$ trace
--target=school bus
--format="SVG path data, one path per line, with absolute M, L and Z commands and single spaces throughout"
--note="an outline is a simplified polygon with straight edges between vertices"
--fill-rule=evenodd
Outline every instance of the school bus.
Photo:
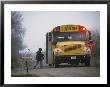
M 70 25 L 65 25 L 57 26 L 52 29 L 52 31 L 48 32 L 47 31 L 46 38 L 46 62 L 49 66 L 53 65 L 55 68 L 59 67 L 59 64 L 63 63 L 67 63 L 72 65 L 76 64 L 77 65 L 80 63 L 84 63 L 85 65 L 86 66 L 90 66 L 91 55 L 92 53 L 93 44 L 92 44 L 93 42 L 91 38 L 92 38 L 92 34 L 91 34 L 90 30 L 89 30 L 85 27 L 81 25 L 77 25 L 69 24 Z

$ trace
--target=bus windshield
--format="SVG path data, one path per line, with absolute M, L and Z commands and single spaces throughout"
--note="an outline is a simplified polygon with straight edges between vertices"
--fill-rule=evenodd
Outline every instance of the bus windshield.
M 66 33 L 68 32 L 64 33 L 53 33 L 53 42 L 57 42 L 68 41 L 85 41 L 86 40 L 86 36 L 83 34 L 78 32 Z

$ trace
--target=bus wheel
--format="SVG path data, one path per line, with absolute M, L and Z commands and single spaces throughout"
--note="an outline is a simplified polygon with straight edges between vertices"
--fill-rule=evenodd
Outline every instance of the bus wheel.
M 90 61 L 88 59 L 85 63 L 85 66 L 90 66 Z
M 59 66 L 56 62 L 55 64 L 55 68 L 58 68 Z
M 52 64 L 49 64 L 49 66 L 52 66 Z
M 85 62 L 85 66 L 90 66 L 90 57 L 86 58 Z
M 79 64 L 79 62 L 74 63 L 78 66 Z

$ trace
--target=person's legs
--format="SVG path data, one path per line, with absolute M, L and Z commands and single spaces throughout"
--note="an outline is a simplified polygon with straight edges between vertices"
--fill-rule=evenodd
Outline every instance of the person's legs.
M 38 66 L 39 62 L 37 59 L 36 65 L 34 67 L 35 70 L 36 66 Z
M 42 61 L 40 61 L 40 68 L 42 68 Z

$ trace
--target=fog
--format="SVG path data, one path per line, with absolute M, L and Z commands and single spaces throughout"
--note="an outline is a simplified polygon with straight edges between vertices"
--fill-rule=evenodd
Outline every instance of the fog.
M 44 49 L 42 50 L 45 50 L 46 42 L 46 33 L 51 31 L 54 27 L 66 24 L 71 24 L 82 25 L 86 27 L 87 29 L 92 30 L 96 30 L 96 28 L 99 32 L 100 30 L 100 12 L 98 11 L 22 11 L 21 14 L 22 12 L 23 20 L 23 27 L 25 27 L 26 31 L 23 42 L 24 42 L 25 46 L 26 44 L 27 46 L 31 51 L 35 52 L 40 47 Z

